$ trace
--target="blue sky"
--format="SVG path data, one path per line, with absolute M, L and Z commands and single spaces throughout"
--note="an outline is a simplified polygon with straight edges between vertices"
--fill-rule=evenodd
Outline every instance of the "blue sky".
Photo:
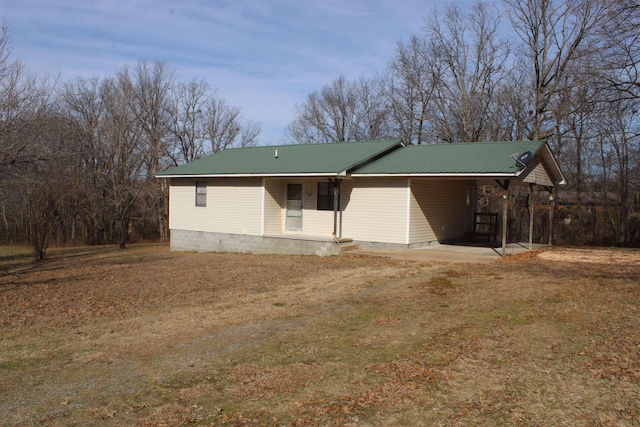
M 86 77 L 112 75 L 126 64 L 134 64 L 140 59 L 165 61 L 177 71 L 180 81 L 205 80 L 231 105 L 242 108 L 244 119 L 262 122 L 261 144 L 281 143 L 285 127 L 294 119 L 295 105 L 304 102 L 307 95 L 342 75 L 350 80 L 382 70 L 393 55 L 397 42 L 420 32 L 425 18 L 434 7 L 446 4 L 433 0 L 163 0 L 0 0 L 0 15 L 8 24 L 15 57 L 21 59 L 29 70 L 41 75 L 59 75 L 63 82 L 78 76 Z

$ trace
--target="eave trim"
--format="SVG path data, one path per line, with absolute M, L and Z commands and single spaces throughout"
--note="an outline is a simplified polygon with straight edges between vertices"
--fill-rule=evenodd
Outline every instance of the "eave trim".
M 250 177 L 252 178 L 275 177 L 289 177 L 293 178 L 298 177 L 330 177 L 343 176 L 338 173 L 282 173 L 280 174 L 192 174 L 170 175 L 156 175 L 155 178 L 246 178 Z

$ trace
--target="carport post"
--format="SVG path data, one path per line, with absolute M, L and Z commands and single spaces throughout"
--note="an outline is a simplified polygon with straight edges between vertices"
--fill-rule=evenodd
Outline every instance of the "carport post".
M 549 193 L 549 203 L 548 207 L 549 223 L 548 246 L 551 247 L 553 243 L 553 238 L 554 216 L 554 206 L 555 200 L 553 187 L 548 187 L 547 189 Z
M 534 220 L 534 208 L 535 210 L 534 201 L 534 184 L 530 183 L 529 186 L 529 212 L 530 216 L 529 233 L 529 251 L 531 251 L 533 247 L 533 242 Z
M 504 190 L 503 201 L 503 213 L 502 236 L 502 254 L 503 258 L 506 254 L 507 234 L 507 229 L 508 223 L 507 219 L 508 211 L 508 191 L 510 183 L 510 180 L 505 180 L 504 184 L 503 184 L 496 180 L 500 187 Z

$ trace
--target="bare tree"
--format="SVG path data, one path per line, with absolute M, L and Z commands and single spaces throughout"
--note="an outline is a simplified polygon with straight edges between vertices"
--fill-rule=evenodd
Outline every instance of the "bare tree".
M 389 112 L 387 100 L 382 91 L 383 83 L 379 77 L 371 80 L 361 77 L 358 83 L 358 99 L 359 99 L 357 111 L 358 119 L 361 129 L 357 139 L 370 140 L 375 140 L 394 137 L 398 135 L 393 131 L 393 127 Z
M 433 119 L 438 139 L 448 142 L 461 141 L 479 141 L 487 138 L 488 134 L 487 125 L 490 120 L 497 86 L 504 77 L 504 68 L 509 52 L 506 43 L 498 38 L 499 17 L 497 12 L 484 3 L 480 2 L 473 6 L 470 13 L 465 14 L 457 7 L 450 4 L 442 15 L 435 9 L 427 23 L 426 33 L 433 46 L 433 53 L 439 61 L 441 73 L 435 83 L 436 94 L 435 99 L 436 108 L 434 112 Z
M 193 81 L 189 83 L 180 82 L 176 84 L 173 89 L 171 114 L 172 120 L 172 133 L 175 143 L 172 149 L 168 153 L 174 165 L 189 162 L 204 156 L 208 151 L 205 145 L 207 132 L 203 118 L 207 103 L 213 94 L 210 85 L 204 81 Z
M 517 141 L 526 139 L 529 135 L 531 108 L 534 102 L 530 88 L 529 74 L 528 69 L 522 58 L 514 57 L 510 69 L 495 90 L 494 102 L 489 116 L 488 130 L 490 139 L 497 140 Z
M 30 244 L 34 255 L 37 260 L 43 260 L 47 249 L 53 236 L 54 220 L 54 198 L 52 194 L 53 187 L 46 180 L 38 179 L 34 180 L 26 179 L 21 181 L 24 189 L 24 204 L 22 208 L 27 220 L 27 226 L 28 240 Z
M 59 96 L 59 101 L 61 112 L 77 129 L 79 165 L 75 173 L 68 178 L 74 180 L 78 202 L 78 215 L 82 217 L 86 231 L 86 241 L 92 243 L 105 243 L 109 241 L 108 231 L 110 227 L 108 201 L 106 197 L 107 191 L 108 163 L 103 155 L 103 135 L 106 131 L 104 124 L 107 113 L 106 106 L 102 98 L 103 93 L 101 87 L 102 85 L 98 77 L 88 79 L 78 78 L 65 84 Z M 75 221 L 74 226 L 73 238 L 75 241 Z
M 396 55 L 389 64 L 383 79 L 384 83 L 383 91 L 390 109 L 391 119 L 396 130 L 402 140 L 408 143 L 422 144 L 432 139 L 432 119 L 436 93 L 436 86 L 442 77 L 443 69 L 435 54 L 435 46 L 430 41 L 413 36 L 408 43 L 398 42 Z
M 322 88 L 320 92 L 314 92 L 309 95 L 305 103 L 297 107 L 297 116 L 287 129 L 287 134 L 292 141 L 299 143 L 320 143 L 353 141 L 358 139 L 357 96 L 357 88 L 355 83 L 347 82 L 344 76 L 340 77 Z
M 640 3 L 635 0 L 619 0 L 606 3 L 608 7 L 606 18 L 602 20 L 598 34 L 598 39 L 594 44 L 596 48 L 598 67 L 591 70 L 601 82 L 604 88 L 621 93 L 616 98 L 640 98 L 640 84 L 639 80 L 640 74 Z
M 640 120 L 638 104 L 637 100 L 621 98 L 616 102 L 607 101 L 606 115 L 601 115 L 598 124 L 601 135 L 601 150 L 603 162 L 602 169 L 615 178 L 610 189 L 618 197 L 618 210 L 617 215 L 608 214 L 608 219 L 613 230 L 615 243 L 625 245 L 631 243 L 633 237 L 630 226 L 631 220 L 631 208 L 633 189 L 638 194 L 640 187 L 639 172 L 640 166 Z
M 45 114 L 48 108 L 53 90 L 51 83 L 34 75 L 28 74 L 20 60 L 11 60 L 11 48 L 7 25 L 3 23 L 0 29 L 0 169 L 13 165 L 24 163 L 33 163 L 40 160 L 40 154 L 34 145 L 40 130 L 34 123 L 38 122 L 40 117 Z
M 211 149 L 208 153 L 214 153 L 236 146 L 244 147 L 256 145 L 261 128 L 260 123 L 243 122 L 240 108 L 229 106 L 224 99 L 216 96 L 212 96 L 205 106 L 205 112 L 204 116 L 206 136 L 211 145 Z
M 562 90 L 562 85 L 567 81 L 565 77 L 570 71 L 575 61 L 593 52 L 588 48 L 589 39 L 594 36 L 599 24 L 605 15 L 605 2 L 601 0 L 503 0 L 514 30 L 524 44 L 524 53 L 530 65 L 531 91 L 533 95 L 532 116 L 528 138 L 536 140 L 546 138 L 554 133 L 553 102 Z
M 175 143 L 171 151 L 171 155 L 174 164 L 191 161 L 209 154 L 233 147 L 244 147 L 256 145 L 261 131 L 261 124 L 257 122 L 243 121 L 240 108 L 231 106 L 222 98 L 217 95 L 217 91 L 204 81 L 194 81 L 189 83 L 179 83 L 174 88 L 171 112 L 172 118 L 172 133 Z
M 144 180 L 144 189 L 141 195 L 143 202 L 139 204 L 139 213 L 143 222 L 157 222 L 160 238 L 164 241 L 168 239 L 168 212 L 167 199 L 164 195 L 168 191 L 165 180 L 156 180 L 155 175 L 165 167 L 164 154 L 168 151 L 169 137 L 171 128 L 170 103 L 171 90 L 175 77 L 175 72 L 168 67 L 166 63 L 157 61 L 150 64 L 146 61 L 139 61 L 130 73 L 133 86 L 133 95 L 130 101 L 130 109 L 141 132 L 141 155 L 145 163 Z M 127 73 L 129 69 L 125 68 L 121 73 Z
M 175 72 L 163 62 L 157 62 L 150 63 L 141 59 L 130 72 L 127 66 L 119 73 L 128 75 L 127 79 L 132 83 L 132 96 L 129 100 L 130 108 L 137 125 L 142 132 L 141 136 L 142 148 L 145 152 L 146 172 L 147 179 L 154 181 L 155 175 L 161 168 L 162 155 L 167 151 L 166 147 L 171 123 L 169 100 L 172 86 L 175 78 Z
M 286 130 L 286 134 L 291 141 L 297 143 L 317 143 L 346 142 L 367 139 L 380 139 L 388 136 L 388 129 L 381 95 L 377 90 L 375 84 L 364 79 L 356 82 L 348 82 L 343 75 L 318 91 L 311 93 L 304 104 L 297 106 L 296 117 Z

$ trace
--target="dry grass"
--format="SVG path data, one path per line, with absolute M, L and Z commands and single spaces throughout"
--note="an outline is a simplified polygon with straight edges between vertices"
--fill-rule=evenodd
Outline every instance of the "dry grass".
M 568 249 L 538 252 L 483 265 L 407 262 L 352 256 L 326 258 L 221 254 L 170 253 L 165 246 L 148 245 L 122 251 L 112 248 L 80 248 L 52 250 L 49 261 L 32 264 L 27 253 L 1 248 L 0 253 L 0 425 L 210 426 L 483 425 L 640 426 L 640 252 L 608 249 Z

